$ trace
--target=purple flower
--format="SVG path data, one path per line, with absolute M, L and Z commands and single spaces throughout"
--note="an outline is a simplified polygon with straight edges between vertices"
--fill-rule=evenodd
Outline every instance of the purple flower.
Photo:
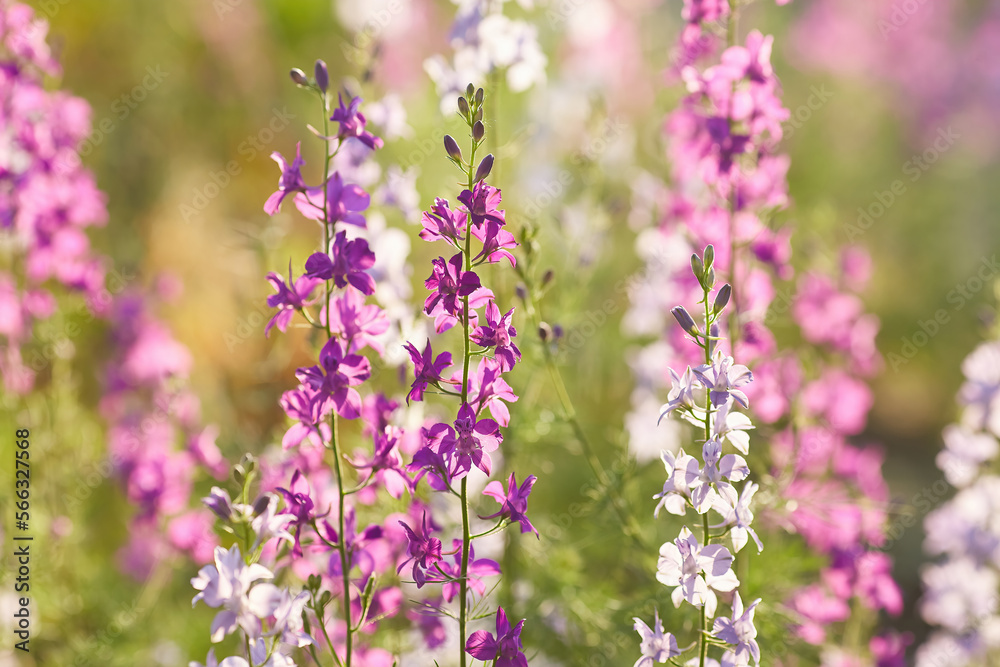
M 305 164 L 301 156 L 301 142 L 296 144 L 296 156 L 290 165 L 280 152 L 275 151 L 270 156 L 279 165 L 282 171 L 279 181 L 278 190 L 269 196 L 264 205 L 264 211 L 271 216 L 278 212 L 284 199 L 291 194 L 304 192 L 307 188 L 300 171 L 301 167 Z
M 491 414 L 501 426 L 505 427 L 509 424 L 510 416 L 509 410 L 504 402 L 514 402 L 518 400 L 512 389 L 501 376 L 500 361 L 486 357 L 480 360 L 475 375 L 470 374 L 468 391 L 470 402 L 475 405 L 477 414 L 487 407 Z M 455 377 L 457 382 L 462 381 L 457 371 Z
M 664 633 L 662 623 L 658 616 L 658 610 L 654 610 L 654 629 L 650 628 L 645 622 L 638 618 L 634 618 L 634 628 L 639 634 L 641 638 L 640 650 L 643 656 L 635 663 L 634 667 L 652 667 L 654 662 L 665 663 L 670 659 L 681 654 L 676 639 L 671 633 Z
M 379 433 L 375 437 L 373 456 L 368 460 L 351 461 L 355 468 L 362 469 L 371 469 L 373 474 L 376 474 L 390 496 L 397 499 L 402 497 L 403 492 L 411 490 L 411 481 L 404 468 L 397 447 L 399 436 L 399 429 L 390 429 L 390 432 Z
M 730 482 L 742 481 L 750 473 L 744 457 L 735 454 L 721 455 L 721 444 L 712 438 L 703 445 L 704 468 L 694 457 L 684 455 L 678 456 L 676 473 L 690 491 L 692 504 L 700 514 L 706 513 L 715 502 L 717 494 L 729 500 L 732 505 L 736 503 L 737 494 Z
M 426 288 L 433 291 L 427 298 L 424 305 L 424 312 L 433 316 L 437 311 L 441 311 L 458 318 L 462 313 L 461 297 L 469 296 L 482 286 L 479 277 L 474 271 L 463 271 L 463 258 L 462 253 L 457 253 L 446 262 L 442 256 L 432 260 L 433 272 L 425 281 Z
M 344 183 L 339 172 L 335 172 L 326 183 L 326 199 L 324 203 L 324 191 L 321 186 L 309 187 L 296 195 L 294 201 L 301 214 L 308 219 L 320 221 L 324 220 L 331 225 L 340 222 L 366 228 L 366 221 L 361 212 L 367 209 L 370 203 L 370 195 L 357 185 Z
M 501 191 L 497 188 L 487 185 L 484 180 L 476 184 L 471 192 L 466 189 L 459 195 L 458 199 L 471 213 L 473 227 L 478 227 L 488 220 L 499 226 L 503 226 L 505 222 L 504 212 L 497 209 L 501 202 Z
M 229 521 L 233 514 L 232 500 L 228 492 L 224 489 L 213 486 L 210 491 L 210 495 L 202 499 L 202 503 L 217 516 L 224 521 Z
M 659 500 L 654 512 L 654 518 L 658 518 L 659 511 L 664 508 L 673 515 L 683 516 L 686 511 L 686 497 L 688 493 L 688 489 L 684 482 L 683 468 L 678 469 L 678 465 L 683 466 L 687 458 L 694 458 L 687 456 L 682 449 L 677 457 L 671 452 L 663 449 L 661 455 L 667 474 L 661 493 L 654 495 L 653 499 Z
M 366 295 L 374 294 L 376 281 L 365 271 L 375 264 L 375 255 L 369 248 L 367 241 L 362 238 L 347 240 L 346 232 L 340 231 L 336 236 L 331 246 L 331 254 L 315 253 L 307 259 L 305 267 L 307 276 L 324 280 L 333 279 L 337 288 L 343 288 L 350 284 Z
M 315 447 L 321 447 L 324 442 L 329 440 L 331 436 L 330 426 L 323 421 L 323 407 L 324 401 L 310 388 L 305 385 L 296 389 L 284 392 L 279 402 L 287 415 L 298 422 L 288 429 L 282 440 L 283 449 L 287 450 L 302 443 L 307 437 Z
M 667 542 L 660 547 L 656 579 L 667 586 L 676 586 L 671 596 L 676 606 L 682 599 L 697 607 L 704 605 L 709 616 L 713 616 L 717 600 L 710 588 L 724 592 L 734 590 L 740 584 L 731 568 L 733 557 L 727 548 L 717 544 L 702 545 L 685 526 L 674 542 Z
M 513 268 L 516 264 L 516 260 L 510 250 L 518 246 L 513 234 L 498 224 L 489 220 L 484 226 L 473 227 L 472 234 L 483 243 L 483 250 L 473 259 L 478 263 L 482 257 L 486 263 L 497 263 L 506 258 Z
M 487 303 L 486 312 L 487 326 L 480 325 L 470 335 L 470 340 L 478 345 L 488 348 L 495 348 L 494 357 L 500 361 L 501 372 L 509 372 L 521 357 L 521 353 L 511 339 L 517 335 L 516 330 L 511 324 L 513 308 L 501 317 L 500 312 L 494 301 Z
M 267 274 L 267 279 L 277 291 L 277 294 L 272 295 L 267 298 L 267 305 L 271 308 L 278 308 L 278 310 L 268 323 L 265 329 L 265 337 L 269 336 L 270 330 L 276 325 L 281 332 L 285 332 L 295 312 L 303 307 L 315 288 L 321 282 L 317 278 L 306 275 L 301 276 L 294 281 L 294 286 L 290 287 L 278 274 L 271 272 Z
M 411 400 L 418 401 L 423 400 L 423 394 L 429 385 L 443 381 L 442 372 L 451 366 L 452 357 L 450 352 L 441 352 L 435 359 L 429 338 L 422 353 L 418 352 L 414 345 L 408 342 L 405 346 L 414 365 L 414 372 L 415 378 L 407 398 L 407 403 Z
M 446 240 L 454 245 L 463 240 L 463 235 L 467 221 L 467 212 L 462 209 L 450 210 L 448 200 L 441 198 L 436 198 L 430 212 L 424 212 L 421 219 L 423 227 L 419 235 L 421 239 L 430 242 L 438 240 Z
M 672 387 L 668 395 L 668 402 L 661 407 L 658 422 L 675 410 L 680 409 L 690 410 L 696 407 L 696 401 L 694 395 L 695 390 L 700 386 L 689 365 L 682 375 L 678 376 L 672 368 L 668 368 L 671 377 Z
M 376 568 L 376 559 L 379 555 L 377 549 L 372 549 L 383 536 L 384 532 L 381 525 L 370 525 L 360 532 L 356 530 L 357 517 L 353 507 L 347 506 L 345 510 L 343 539 L 346 550 L 349 555 L 347 566 L 348 572 L 357 567 L 361 575 L 355 582 L 360 590 L 364 590 L 369 580 Z M 340 554 L 335 550 L 331 555 L 328 566 L 328 575 L 340 582 L 343 569 Z
M 366 121 L 365 116 L 358 110 L 362 101 L 361 97 L 353 97 L 348 106 L 344 105 L 342 95 L 338 92 L 338 108 L 334 110 L 331 120 L 339 123 L 338 138 L 343 139 L 351 137 L 355 137 L 371 149 L 380 149 L 383 145 L 383 141 L 365 129 Z
M 451 602 L 460 591 L 461 569 L 461 540 L 453 540 L 452 562 L 443 560 L 435 565 L 437 572 L 431 571 L 427 581 L 442 583 L 442 595 L 447 602 Z M 483 597 L 486 593 L 486 585 L 482 578 L 488 576 L 496 576 L 500 574 L 500 567 L 495 561 L 488 559 L 476 559 L 474 549 L 470 543 L 469 559 L 467 572 L 469 588 L 477 594 Z
M 436 563 L 442 560 L 441 551 L 442 545 L 440 540 L 431 536 L 432 528 L 427 519 L 426 511 L 422 517 L 422 525 L 419 533 L 414 531 L 410 526 L 401 521 L 399 523 L 406 533 L 408 540 L 408 558 L 397 567 L 397 574 L 409 563 L 413 562 L 412 569 L 413 577 L 419 589 L 427 582 L 426 571 Z
M 758 554 L 764 548 L 758 535 L 751 526 L 754 516 L 750 508 L 751 501 L 759 486 L 750 480 L 744 486 L 738 500 L 734 503 L 725 497 L 719 496 L 714 504 L 713 508 L 723 516 L 723 522 L 713 527 L 714 528 L 732 525 L 730 533 L 735 551 L 739 553 L 748 541 L 748 537 L 752 537 L 758 549 Z
M 284 497 L 286 504 L 285 512 L 293 517 L 290 527 L 294 527 L 294 544 L 292 554 L 293 558 L 300 558 L 303 554 L 300 542 L 300 535 L 302 527 L 311 523 L 316 516 L 314 511 L 315 505 L 311 496 L 311 489 L 308 481 L 300 470 L 296 470 L 289 485 L 289 489 L 279 487 L 275 489 Z
M 757 631 L 754 625 L 754 615 L 756 606 L 760 603 L 761 599 L 754 600 L 744 611 L 742 599 L 737 591 L 734 598 L 731 618 L 719 618 L 715 619 L 712 635 L 736 648 L 731 649 L 732 656 L 723 656 L 723 665 L 747 665 L 751 657 L 758 666 L 760 662 L 760 650 L 756 639 Z
M 720 349 L 715 355 L 711 364 L 699 366 L 692 370 L 702 384 L 710 390 L 710 401 L 717 407 L 728 403 L 731 397 L 743 407 L 748 408 L 748 400 L 745 394 L 737 388 L 743 386 L 753 381 L 753 375 L 745 365 L 734 365 L 732 357 L 725 355 Z
M 411 462 L 407 467 L 412 470 L 419 470 L 413 481 L 414 487 L 426 473 L 428 476 L 428 482 L 435 491 L 447 491 L 454 473 L 445 459 L 440 452 L 440 442 L 447 433 L 449 428 L 446 424 L 438 423 L 429 428 L 421 428 L 421 435 L 425 445 L 415 453 Z
M 477 419 L 475 412 L 468 403 L 463 403 L 454 422 L 454 429 L 449 428 L 441 442 L 441 454 L 445 456 L 454 455 L 456 462 L 457 473 L 467 473 L 474 464 L 489 476 L 492 462 L 488 452 L 495 451 L 503 439 L 496 421 L 492 419 Z
M 360 415 L 361 405 L 360 395 L 353 387 L 362 383 L 370 377 L 370 364 L 364 357 L 354 354 L 345 354 L 341 341 L 337 338 L 331 338 L 320 351 L 320 365 L 298 369 L 296 375 L 299 381 L 313 389 L 323 401 L 323 413 L 332 405 L 340 416 L 349 419 L 355 419 Z
M 330 329 L 332 334 L 338 334 L 346 340 L 349 352 L 356 352 L 368 346 L 380 355 L 385 349 L 377 337 L 389 329 L 390 322 L 385 312 L 375 304 L 366 304 L 363 296 L 356 290 L 347 290 L 330 300 Z M 324 311 L 321 315 L 320 321 L 326 323 L 326 315 Z
M 485 520 L 500 517 L 520 523 L 522 533 L 533 532 L 540 538 L 539 534 L 526 515 L 528 497 L 537 478 L 533 475 L 528 476 L 519 488 L 517 487 L 515 473 L 510 474 L 506 494 L 501 482 L 495 480 L 488 483 L 483 491 L 483 495 L 487 495 L 492 497 L 501 504 L 500 510 L 494 514 L 479 517 Z
M 520 634 L 524 624 L 524 619 L 512 628 L 503 609 L 498 607 L 496 619 L 496 635 L 482 630 L 472 633 L 466 642 L 466 651 L 475 658 L 488 663 L 493 661 L 493 667 L 528 667 L 527 659 L 521 651 Z
M 294 541 L 293 537 L 285 528 L 295 519 L 285 513 L 277 513 L 278 496 L 268 493 L 261 499 L 266 498 L 266 504 L 259 514 L 251 520 L 251 528 L 257 536 L 253 546 L 254 550 L 274 538 L 284 539 L 290 542 Z M 254 505 L 259 507 L 259 499 Z

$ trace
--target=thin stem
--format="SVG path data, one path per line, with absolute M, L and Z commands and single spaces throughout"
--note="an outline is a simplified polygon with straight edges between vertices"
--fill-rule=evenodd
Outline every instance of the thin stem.
M 711 309 L 709 297 L 710 287 L 703 284 L 704 317 L 706 338 L 704 347 L 705 366 L 711 365 Z M 703 603 L 701 610 L 701 632 L 699 636 L 699 667 L 705 667 L 708 644 L 706 636 L 708 623 L 706 607 Z M 705 442 L 710 441 L 712 430 L 712 407 L 710 391 L 706 386 L 706 407 L 704 428 Z M 703 539 L 702 544 L 706 546 L 711 538 L 707 511 L 702 516 Z M 704 271 L 708 275 L 708 266 Z
M 460 496 L 462 513 L 463 535 L 460 577 L 460 610 L 459 615 L 460 635 L 459 639 L 460 667 L 466 667 L 467 659 L 465 650 L 468 596 L 468 569 L 471 541 L 470 537 L 471 533 L 468 508 L 467 476 L 461 479 Z M 463 300 L 463 321 L 464 343 L 463 378 L 461 397 L 463 406 L 468 402 L 471 353 L 470 328 L 470 312 L 469 295 L 464 295 Z M 471 241 L 473 220 L 470 207 L 467 217 L 464 257 L 464 271 L 472 271 Z M 472 193 L 474 186 L 474 169 L 477 145 L 473 138 L 467 177 L 467 188 Z

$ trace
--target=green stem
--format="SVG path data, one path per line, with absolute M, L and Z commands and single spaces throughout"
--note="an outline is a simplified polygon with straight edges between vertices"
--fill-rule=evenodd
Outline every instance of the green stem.
M 704 317 L 706 338 L 704 348 L 705 365 L 711 365 L 711 309 L 709 297 L 710 287 L 703 287 Z M 708 621 L 705 604 L 701 609 L 701 632 L 699 636 L 699 667 L 705 667 L 708 644 L 707 639 Z M 712 431 L 712 407 L 710 390 L 706 387 L 706 409 L 704 427 L 704 434 L 706 443 L 710 440 Z M 711 539 L 707 511 L 702 516 L 702 527 L 703 531 L 702 546 L 707 545 Z M 706 267 L 706 275 L 708 272 L 708 267 Z
M 461 479 L 460 496 L 462 513 L 463 537 L 460 576 L 460 606 L 459 615 L 460 635 L 459 639 L 460 667 L 466 667 L 467 661 L 465 648 L 468 605 L 468 568 L 471 543 L 471 533 L 468 507 L 467 476 Z M 470 363 L 471 359 L 470 322 L 470 314 L 469 295 L 464 295 L 463 300 L 463 321 L 464 343 L 463 376 L 461 399 L 463 405 L 468 403 Z M 464 271 L 472 271 L 471 239 L 472 215 L 471 210 L 467 214 L 466 234 L 464 252 Z M 474 187 L 474 172 L 477 143 L 473 138 L 467 177 L 467 187 L 471 193 Z

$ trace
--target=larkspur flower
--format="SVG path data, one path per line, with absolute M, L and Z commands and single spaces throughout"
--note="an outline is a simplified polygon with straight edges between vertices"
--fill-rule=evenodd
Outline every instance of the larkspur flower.
M 528 662 L 522 651 L 520 636 L 524 624 L 524 620 L 519 621 L 516 626 L 511 627 L 503 608 L 498 608 L 496 618 L 496 634 L 481 630 L 472 633 L 468 639 L 465 646 L 467 652 L 476 659 L 491 663 L 496 667 L 528 667 Z
M 298 369 L 296 375 L 300 381 L 318 394 L 318 398 L 324 401 L 326 406 L 331 407 L 341 416 L 347 419 L 355 419 L 360 416 L 361 404 L 360 394 L 353 387 L 370 378 L 370 364 L 366 358 L 355 354 L 345 354 L 341 341 L 337 338 L 330 338 L 320 352 L 319 365 Z
M 489 221 L 502 227 L 505 223 L 505 216 L 503 211 L 497 209 L 501 202 L 501 190 L 488 185 L 483 181 L 476 183 L 472 191 L 464 190 L 458 198 L 471 214 L 472 223 L 474 227 L 478 227 Z
M 306 261 L 306 276 L 322 280 L 333 280 L 337 288 L 344 288 L 349 284 L 364 294 L 371 295 L 375 290 L 375 282 L 370 274 L 365 272 L 375 264 L 375 257 L 366 240 L 361 238 L 348 240 L 345 232 L 340 231 L 331 243 L 330 254 L 321 252 L 312 254 Z
M 271 494 L 267 494 L 265 504 L 261 512 L 251 521 L 251 527 L 256 536 L 253 549 L 257 548 L 274 538 L 286 540 L 290 542 L 296 541 L 287 530 L 287 526 L 294 520 L 292 516 L 277 512 L 278 496 Z
M 422 521 L 418 534 L 409 525 L 401 521 L 399 522 L 405 531 L 408 539 L 408 545 L 407 549 L 408 557 L 397 567 L 397 572 L 401 572 L 406 565 L 412 563 L 412 575 L 419 589 L 427 582 L 427 571 L 442 559 L 441 550 L 442 546 L 441 541 L 431 535 L 432 527 L 425 512 L 422 517 Z
M 741 551 L 748 541 L 748 537 L 752 537 L 757 547 L 758 553 L 764 549 L 762 543 L 756 532 L 752 527 L 754 516 L 750 508 L 751 500 L 760 486 L 749 480 L 744 486 L 736 502 L 731 502 L 720 494 L 712 507 L 723 516 L 723 522 L 712 527 L 717 528 L 731 525 L 730 533 L 735 553 Z
M 448 200 L 441 198 L 436 198 L 431 210 L 422 214 L 421 223 L 423 228 L 418 236 L 426 241 L 446 240 L 454 245 L 464 240 L 463 236 L 467 222 L 467 211 L 460 209 L 450 209 Z
M 443 437 L 441 445 L 441 454 L 455 457 L 457 471 L 467 473 L 473 465 L 479 468 L 489 476 L 492 463 L 489 453 L 496 450 L 503 439 L 496 421 L 488 418 L 478 419 L 473 408 L 465 402 L 460 409 L 456 419 Z
M 463 271 L 463 255 L 459 253 L 450 258 L 447 262 L 441 257 L 433 260 L 433 272 L 425 281 L 425 287 L 433 292 L 425 299 L 424 312 L 431 315 L 439 310 L 457 318 L 461 315 L 460 299 L 476 292 L 481 286 L 480 277 L 473 271 Z
M 215 564 L 203 567 L 191 582 L 192 586 L 200 592 L 192 599 L 192 606 L 200 600 L 210 607 L 224 609 L 216 615 L 211 627 L 211 640 L 216 643 L 240 627 L 253 639 L 261 634 L 261 619 L 269 617 L 278 605 L 279 589 L 272 584 L 258 582 L 274 578 L 272 572 L 260 564 L 245 565 L 239 547 L 235 545 L 228 551 L 216 546 L 214 557 Z
M 317 517 L 315 513 L 315 504 L 312 498 L 312 492 L 308 479 L 297 469 L 292 477 L 288 488 L 279 487 L 274 490 L 281 493 L 285 500 L 285 511 L 291 518 L 287 527 L 294 529 L 294 534 L 292 554 L 294 558 L 300 558 L 303 554 L 300 541 L 302 528 L 308 525 Z
M 325 401 L 321 395 L 310 387 L 303 385 L 296 389 L 285 391 L 279 402 L 286 414 L 297 422 L 288 429 L 282 439 L 282 447 L 286 450 L 300 445 L 303 441 L 307 440 L 315 447 L 321 447 L 323 442 L 327 441 L 331 434 L 329 424 L 323 421 Z
M 331 120 L 339 123 L 338 138 L 342 139 L 351 138 L 356 138 L 365 145 L 374 150 L 383 147 L 383 141 L 366 129 L 367 122 L 365 117 L 359 110 L 362 100 L 359 96 L 351 98 L 350 102 L 345 106 L 342 94 L 338 93 L 338 108 L 334 110 Z
M 370 195 L 358 185 L 345 183 L 339 172 L 334 172 L 326 183 L 326 187 L 319 186 L 309 187 L 295 195 L 294 202 L 300 213 L 309 220 L 323 221 L 332 226 L 339 222 L 365 228 L 366 222 L 363 212 L 370 206 Z
M 726 667 L 742 667 L 749 664 L 751 657 L 758 666 L 760 662 L 760 649 L 756 639 L 757 631 L 754 625 L 754 612 L 761 599 L 754 600 L 745 610 L 740 595 L 736 591 L 733 601 L 732 618 L 715 618 L 712 635 L 718 639 L 734 647 L 725 654 L 721 663 Z
M 689 491 L 684 482 L 684 475 L 678 473 L 678 462 L 682 468 L 689 458 L 681 449 L 678 456 L 671 452 L 664 450 L 661 454 L 661 459 L 665 467 L 667 475 L 662 491 L 652 497 L 659 501 L 654 511 L 654 518 L 658 518 L 660 510 L 665 508 L 669 513 L 679 516 L 683 516 L 686 510 Z
M 428 338 L 423 352 L 419 352 L 412 343 L 408 342 L 405 346 L 414 365 L 414 374 L 415 378 L 407 397 L 407 401 L 421 401 L 428 386 L 443 381 L 442 373 L 451 365 L 452 356 L 450 352 L 443 352 L 434 357 L 430 341 Z
M 691 410 L 696 407 L 695 391 L 701 387 L 697 377 L 689 366 L 680 377 L 672 368 L 668 369 L 671 377 L 672 387 L 668 396 L 668 402 L 661 407 L 659 421 L 676 410 L 681 409 Z
M 500 361 L 501 372 L 509 372 L 521 357 L 520 351 L 512 340 L 517 334 L 516 330 L 511 323 L 513 308 L 501 317 L 499 309 L 493 300 L 487 304 L 485 312 L 487 324 L 478 326 L 470 335 L 470 339 L 475 343 L 485 348 L 494 348 L 494 358 Z
M 462 548 L 462 540 L 453 540 L 453 548 L 451 554 L 452 562 L 443 560 L 435 564 L 435 569 L 428 572 L 428 581 L 442 583 L 442 595 L 445 601 L 451 602 L 460 591 Z M 483 596 L 487 593 L 486 583 L 482 578 L 500 575 L 500 567 L 496 562 L 490 559 L 475 557 L 474 547 L 470 544 L 467 571 L 468 586 L 476 595 Z
M 533 475 L 526 477 L 519 488 L 516 483 L 515 473 L 511 473 L 509 478 L 506 493 L 501 482 L 495 480 L 488 483 L 483 491 L 483 495 L 487 495 L 492 497 L 501 504 L 500 510 L 493 514 L 479 517 L 485 520 L 500 517 L 520 524 L 522 533 L 533 532 L 540 538 L 539 534 L 526 515 L 528 497 L 537 478 Z
M 356 290 L 346 290 L 330 299 L 329 324 L 331 334 L 343 337 L 347 342 L 348 352 L 357 352 L 369 346 L 380 355 L 384 352 L 384 346 L 378 338 L 390 328 L 391 322 L 385 311 L 375 304 L 366 304 L 362 293 Z M 326 313 L 325 308 L 320 319 L 322 323 L 326 323 Z
M 710 365 L 702 365 L 693 369 L 693 373 L 697 376 L 702 385 L 709 389 L 711 402 L 714 406 L 718 407 L 734 400 L 744 408 L 748 408 L 748 400 L 745 393 L 738 388 L 751 382 L 753 378 L 752 374 L 746 366 L 735 364 L 733 358 L 718 350 L 715 354 Z
M 395 429 L 391 429 L 387 432 L 380 433 L 375 436 L 374 449 L 372 459 L 353 460 L 351 465 L 360 470 L 371 470 L 372 475 L 377 475 L 380 482 L 390 496 L 397 499 L 401 498 L 404 492 L 410 491 L 412 483 L 403 466 L 402 459 L 397 448 L 400 435 Z
M 315 277 L 304 275 L 295 280 L 293 285 L 289 286 L 282 277 L 272 272 L 267 274 L 267 279 L 278 292 L 268 297 L 267 302 L 268 307 L 279 309 L 269 321 L 265 328 L 265 336 L 269 336 L 270 330 L 276 326 L 281 332 L 285 332 L 296 311 L 302 309 L 311 296 L 313 291 L 321 281 Z
M 670 633 L 664 633 L 663 625 L 658 615 L 658 610 L 654 609 L 654 625 L 652 629 L 643 621 L 638 618 L 633 618 L 634 628 L 641 637 L 640 650 L 642 654 L 633 667 L 651 667 L 655 663 L 665 663 L 669 660 L 681 654 L 675 637 Z
M 734 590 L 740 583 L 731 569 L 733 558 L 731 554 L 725 547 L 715 544 L 702 546 L 690 531 L 684 526 L 675 541 L 664 543 L 660 549 L 656 579 L 667 586 L 676 587 L 672 593 L 672 600 L 677 607 L 683 599 L 695 606 L 705 606 L 707 615 L 713 616 L 717 600 L 711 589 L 726 592 Z
M 296 156 L 290 164 L 280 152 L 274 151 L 270 157 L 278 164 L 282 171 L 279 181 L 278 190 L 268 197 L 264 205 L 264 211 L 270 215 L 275 215 L 279 210 L 284 199 L 290 195 L 305 191 L 307 187 L 301 174 L 301 168 L 305 163 L 301 155 L 301 144 L 299 141 L 296 145 Z

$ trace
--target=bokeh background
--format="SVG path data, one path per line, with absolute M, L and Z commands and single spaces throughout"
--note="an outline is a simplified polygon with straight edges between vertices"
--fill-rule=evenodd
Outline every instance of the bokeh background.
M 91 102 L 94 125 L 85 159 L 108 198 L 110 222 L 92 236 L 123 279 L 156 288 L 165 296 L 161 314 L 193 355 L 192 385 L 203 402 L 204 418 L 220 427 L 219 446 L 231 460 L 272 443 L 286 421 L 277 403 L 302 350 L 264 337 L 266 273 L 303 259 L 315 244 L 315 227 L 290 208 L 271 219 L 260 208 L 279 177 L 270 152 L 291 153 L 300 139 L 308 163 L 319 155 L 304 126 L 321 122 L 314 98 L 294 88 L 287 71 L 325 58 L 333 78 L 372 102 L 394 92 L 405 110 L 408 129 L 376 157 L 384 167 L 400 161 L 414 166 L 417 212 L 455 180 L 438 149 L 441 132 L 458 130 L 421 63 L 435 53 L 446 53 L 455 6 L 446 0 L 177 0 L 163 4 L 136 0 L 52 0 L 32 3 L 51 22 L 50 39 L 65 66 L 61 86 Z M 961 362 L 995 316 L 992 282 L 975 279 L 982 268 L 998 271 L 1000 184 L 1000 7 L 995 1 L 923 3 L 886 31 L 891 3 L 795 1 L 782 8 L 760 1 L 745 10 L 741 23 L 775 35 L 774 63 L 793 119 L 786 127 L 791 206 L 778 215 L 794 228 L 795 261 L 833 264 L 838 246 L 851 241 L 870 250 L 875 271 L 864 301 L 883 325 L 877 341 L 887 363 L 875 383 L 875 405 L 861 441 L 882 443 L 887 455 L 884 472 L 893 492 L 893 516 L 917 516 L 890 546 L 908 610 L 890 625 L 924 634 L 917 612 L 922 533 L 914 499 L 941 478 L 933 463 L 942 427 L 954 418 Z M 502 76 L 493 78 L 491 134 L 509 221 L 520 215 L 537 227 L 537 264 L 554 272 L 544 318 L 570 332 L 608 299 L 623 299 L 613 286 L 639 269 L 631 214 L 637 182 L 648 175 L 668 179 L 660 126 L 682 92 L 666 75 L 682 3 L 647 0 L 568 0 L 529 7 L 509 3 L 511 14 L 533 19 L 548 60 L 545 82 L 515 93 Z M 38 566 L 44 614 L 38 642 L 65 664 L 183 664 L 207 651 L 208 609 L 188 611 L 190 562 L 158 575 L 163 581 L 134 582 L 115 568 L 130 512 L 110 480 L 88 501 L 86 521 L 64 529 L 74 535 Z M 557 517 L 582 500 L 590 512 L 547 545 L 550 563 L 564 562 L 575 578 L 539 577 L 536 584 L 558 587 L 593 628 L 582 640 L 598 642 L 603 616 L 616 614 L 616 592 L 649 580 L 649 573 L 624 572 L 601 581 L 600 573 L 617 559 L 624 544 L 603 538 L 614 518 L 599 501 L 585 497 L 591 471 L 574 454 L 566 427 L 553 423 L 556 403 L 541 371 L 511 380 L 520 395 L 508 441 L 519 469 L 539 471 L 532 513 Z M 573 399 L 609 468 L 629 445 L 624 426 L 632 383 L 626 356 L 636 343 L 621 332 L 622 303 L 563 364 Z M 102 457 L 101 431 L 70 411 L 52 408 L 54 440 L 40 464 L 58 473 L 59 434 L 79 433 L 91 462 Z M 79 338 L 72 403 L 92 407 L 102 355 L 100 330 Z M 420 215 L 384 206 L 386 221 L 416 239 Z M 565 168 L 572 175 L 562 192 L 545 198 L 538 185 Z M 418 296 L 430 254 L 414 242 L 413 285 Z M 661 474 L 655 465 L 630 472 L 655 491 Z M 512 296 L 517 280 L 498 271 L 501 290 Z M 47 500 L 53 522 L 66 498 L 55 495 Z M 889 194 L 896 179 L 906 184 L 903 194 Z M 927 325 L 943 309 L 947 324 Z

